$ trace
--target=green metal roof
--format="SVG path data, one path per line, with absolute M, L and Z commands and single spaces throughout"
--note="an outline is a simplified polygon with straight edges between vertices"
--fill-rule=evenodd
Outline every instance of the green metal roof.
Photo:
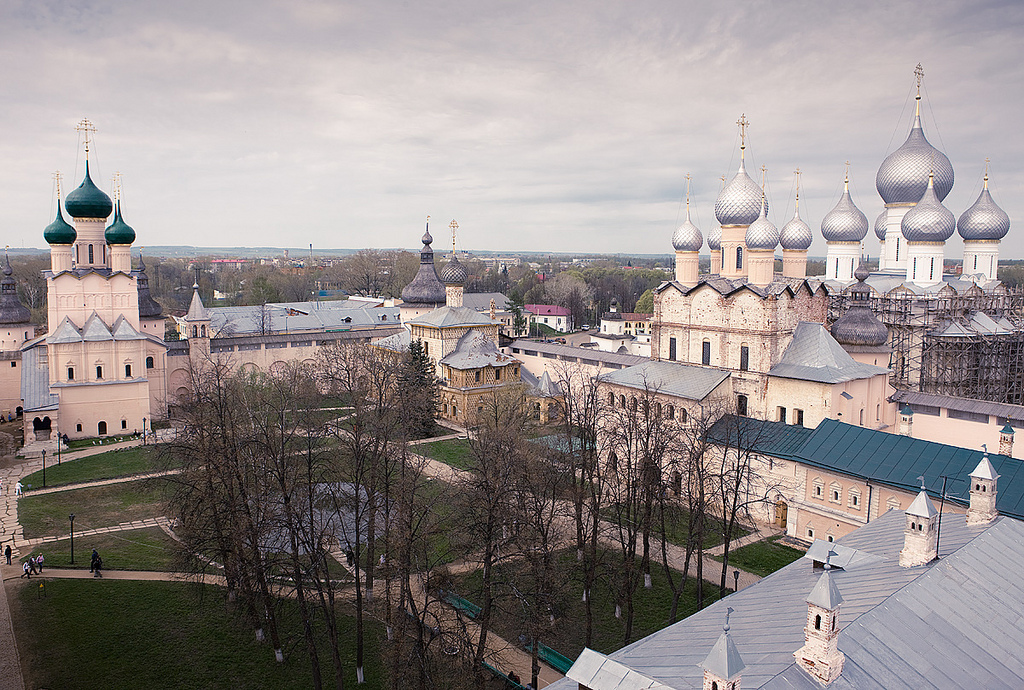
M 130 245 L 135 241 L 136 235 L 135 230 L 125 223 L 121 214 L 120 203 L 118 203 L 116 209 L 115 218 L 112 224 L 105 229 L 105 239 L 108 244 L 115 245 Z
M 48 244 L 67 245 L 73 244 L 77 238 L 77 233 L 74 227 L 67 223 L 62 214 L 59 201 L 58 199 L 56 219 L 46 227 L 43 232 L 44 239 Z
M 953 446 L 865 428 L 826 418 L 813 430 L 747 418 L 725 417 L 711 429 L 712 438 L 720 443 L 729 442 L 736 443 L 737 431 L 727 432 L 729 428 L 741 428 L 747 443 L 755 445 L 758 452 L 841 473 L 915 493 L 920 490 L 919 476 L 923 476 L 928 494 L 935 500 L 941 500 L 943 476 L 947 476 L 946 499 L 966 505 L 969 501 L 969 475 L 979 465 L 984 451 Z M 1024 520 L 1024 461 L 990 453 L 989 460 L 999 476 L 997 487 L 997 509 L 1002 514 Z
M 99 218 L 106 219 L 110 214 L 113 208 L 111 198 L 95 186 L 90 176 L 88 159 L 86 162 L 85 176 L 80 186 L 68 194 L 65 200 L 65 209 L 74 218 Z

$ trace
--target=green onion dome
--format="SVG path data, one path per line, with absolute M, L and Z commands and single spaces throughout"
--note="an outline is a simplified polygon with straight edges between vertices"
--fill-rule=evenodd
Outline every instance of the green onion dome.
M 115 218 L 112 224 L 105 229 L 105 239 L 108 245 L 129 245 L 133 243 L 136 238 L 136 234 L 134 230 L 123 221 L 120 208 L 120 203 L 118 203 L 115 214 Z
M 59 200 L 58 199 L 56 219 L 44 229 L 43 235 L 46 242 L 52 245 L 71 245 L 76 241 L 77 235 L 75 228 L 65 221 L 61 209 Z
M 73 218 L 91 218 L 104 219 L 108 218 L 112 210 L 112 203 L 110 197 L 95 186 L 90 177 L 88 159 L 86 165 L 85 177 L 79 187 L 67 195 L 65 202 L 65 208 Z

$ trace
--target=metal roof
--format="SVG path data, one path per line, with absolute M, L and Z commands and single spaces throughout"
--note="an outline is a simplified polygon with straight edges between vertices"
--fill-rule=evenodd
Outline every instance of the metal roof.
M 460 370 L 475 369 L 488 366 L 497 367 L 509 366 L 517 361 L 512 357 L 501 352 L 491 337 L 478 329 L 471 329 L 461 336 L 457 344 L 455 350 L 440 360 L 440 363 Z
M 769 375 L 778 377 L 810 381 L 830 384 L 887 374 L 889 369 L 858 362 L 851 357 L 828 332 L 822 324 L 813 322 L 800 322 L 794 332 L 793 338 L 783 353 L 778 364 L 771 368 Z
M 565 361 L 580 361 L 584 363 L 594 362 L 598 364 L 617 365 L 627 367 L 651 361 L 646 357 L 608 352 L 595 349 L 591 349 L 553 343 L 538 342 L 527 340 L 517 340 L 512 342 L 510 346 L 517 355 L 519 350 L 526 356 L 546 355 L 552 355 L 556 358 Z
M 961 398 L 957 396 L 899 390 L 889 397 L 892 401 L 904 403 L 939 407 L 966 412 L 975 412 L 1010 419 L 1012 424 L 1016 423 L 1024 427 L 1024 406 L 973 399 Z
M 46 344 L 44 338 L 39 338 L 31 345 L 22 350 L 21 391 L 25 412 L 29 413 L 39 410 L 57 409 L 59 402 L 59 396 L 55 393 L 51 393 L 49 385 L 49 374 Z
M 968 527 L 963 515 L 943 515 L 941 558 L 927 565 L 910 568 L 899 567 L 899 553 L 904 541 L 904 513 L 892 510 L 839 540 L 842 545 L 877 556 L 829 574 L 844 600 L 839 610 L 839 650 L 847 656 L 842 673 L 829 688 L 875 688 L 1024 687 L 1024 639 L 1019 633 L 1019 623 L 1024 617 L 1024 523 L 1003 517 L 986 527 Z M 733 607 L 729 634 L 746 663 L 741 682 L 744 688 L 820 690 L 820 684 L 795 663 L 794 654 L 804 643 L 808 596 L 823 572 L 802 559 L 687 618 L 609 655 L 611 660 L 665 685 L 679 689 L 702 687 L 703 672 L 699 665 L 720 634 L 725 607 Z M 577 680 L 569 678 L 548 686 L 553 690 L 575 690 Z M 598 690 L 615 687 L 594 680 L 586 686 Z
M 440 328 L 460 326 L 466 326 L 489 325 L 498 323 L 485 314 L 469 307 L 456 307 L 442 306 L 409 321 L 409 324 L 431 326 Z
M 660 393 L 697 401 L 703 400 L 716 388 L 730 376 L 730 372 L 708 367 L 688 365 L 676 362 L 648 360 L 641 364 L 602 374 L 601 382 L 633 388 L 640 388 L 655 393 Z
M 219 337 L 253 335 L 265 332 L 310 333 L 364 327 L 394 326 L 400 323 L 399 307 L 376 307 L 359 304 L 344 306 L 348 301 L 326 301 L 322 302 L 299 302 L 266 304 L 266 312 L 263 305 L 212 308 L 204 310 L 211 322 L 211 329 Z

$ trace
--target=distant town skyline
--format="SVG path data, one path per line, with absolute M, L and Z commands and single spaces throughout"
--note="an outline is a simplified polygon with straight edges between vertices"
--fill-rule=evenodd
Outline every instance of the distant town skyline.
M 722 177 L 731 178 L 739 164 L 738 118 L 749 119 L 747 170 L 757 180 L 766 165 L 771 220 L 780 226 L 793 216 L 795 168 L 802 170 L 800 213 L 816 233 L 811 255 L 826 254 L 819 223 L 841 195 L 847 160 L 853 200 L 872 222 L 882 207 L 874 177 L 884 157 L 903 143 L 913 121 L 914 65 L 924 65 L 923 116 L 926 135 L 952 162 L 957 180 L 945 204 L 957 217 L 977 199 L 988 157 L 993 198 L 1012 218 L 1000 256 L 1024 259 L 1024 145 L 1016 120 L 1024 93 L 1021 62 L 1024 7 L 1010 2 L 871 3 L 867 4 L 616 2 L 380 4 L 309 2 L 275 4 L 257 0 L 242 7 L 218 3 L 11 3 L 1 12 L 0 55 L 11 68 L 4 75 L 0 244 L 43 248 L 42 230 L 55 214 L 54 171 L 61 170 L 65 195 L 83 179 L 84 155 L 75 124 L 86 117 L 98 128 L 89 162 L 95 183 L 110 194 L 115 172 L 122 178 L 124 218 L 138 233 L 137 245 L 380 247 L 415 248 L 429 214 L 436 253 L 450 250 L 449 221 L 458 219 L 461 249 L 667 255 L 673 230 L 685 217 L 686 174 L 692 175 L 691 216 L 707 238 Z M 956 234 L 947 244 L 946 259 L 958 258 L 963 246 Z M 877 256 L 879 243 L 869 232 L 864 251 Z

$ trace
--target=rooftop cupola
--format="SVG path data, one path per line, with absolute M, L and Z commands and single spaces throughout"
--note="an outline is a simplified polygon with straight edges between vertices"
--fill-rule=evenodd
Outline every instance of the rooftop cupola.
M 740 128 L 741 142 L 740 150 L 741 158 L 738 170 L 732 179 L 724 188 L 716 200 L 715 207 L 715 214 L 719 223 L 724 226 L 733 225 L 746 226 L 754 222 L 758 217 L 761 211 L 762 191 L 755 181 L 748 175 L 745 169 L 745 135 L 748 122 L 743 114 L 737 122 Z
M 999 454 L 1008 457 L 1013 457 L 1014 430 L 1008 422 L 1000 431 Z
M 456 234 L 458 227 L 457 221 L 453 219 L 450 225 L 452 236 L 452 258 L 442 271 L 440 278 L 445 285 L 446 307 L 463 307 L 463 292 L 465 283 L 468 277 L 468 271 L 458 260 L 456 248 Z
M 767 217 L 767 202 L 763 188 L 762 195 L 761 211 L 757 219 L 749 225 L 746 231 L 744 242 L 748 251 L 748 265 L 747 272 L 749 283 L 764 287 L 774 280 L 774 252 L 780 240 L 780 231 Z M 767 183 L 766 169 L 762 166 L 763 185 Z
M 997 483 L 998 476 L 990 461 L 986 449 L 978 465 L 970 474 L 971 487 L 969 508 L 967 512 L 967 525 L 984 525 L 993 521 L 999 515 L 996 507 Z
M 678 282 L 688 287 L 695 286 L 698 281 L 699 252 L 703 245 L 703 237 L 698 227 L 691 221 L 690 208 L 690 186 L 691 176 L 687 174 L 686 216 L 684 221 L 675 231 L 672 238 L 672 244 L 675 251 L 675 277 Z
M 426 230 L 422 238 L 422 243 L 420 267 L 412 282 L 404 287 L 401 294 L 403 302 L 420 305 L 432 305 L 436 306 L 446 303 L 446 293 L 445 286 L 438 277 L 434 263 L 433 251 L 431 247 L 432 239 L 429 230 L 429 215 Z
M 727 606 L 726 613 L 726 618 L 723 630 L 715 644 L 700 665 L 704 669 L 703 684 L 703 690 L 741 690 L 741 675 L 745 665 L 734 642 L 729 633 L 730 629 L 729 618 L 735 609 Z
M 65 207 L 68 213 L 74 218 L 81 218 L 107 220 L 113 209 L 111 198 L 105 193 L 96 187 L 90 176 L 89 161 L 87 157 L 85 165 L 85 175 L 83 180 L 77 188 L 67 195 L 65 202 Z
M 843 598 L 834 580 L 830 559 L 836 556 L 835 551 L 829 551 L 824 564 L 824 570 L 807 598 L 807 618 L 804 630 L 805 644 L 794 653 L 797 664 L 822 685 L 828 685 L 841 675 L 845 661 L 845 656 L 838 648 L 838 637 L 839 633 L 838 618 Z
M 899 553 L 899 564 L 903 567 L 913 567 L 927 564 L 937 558 L 937 529 L 939 514 L 928 496 L 924 486 L 924 477 L 918 477 L 922 482 L 921 491 L 905 512 L 906 519 L 904 548 Z
M 954 183 L 954 171 L 948 158 L 928 142 L 923 131 L 921 121 L 921 84 L 923 77 L 923 70 L 920 64 L 915 69 L 917 91 L 914 122 L 908 138 L 901 147 L 885 158 L 876 175 L 876 188 L 886 205 L 897 205 L 912 206 L 920 200 L 925 191 L 930 173 L 934 175 L 935 194 L 940 201 L 946 198 Z
M 853 274 L 859 261 L 861 244 L 868 231 L 869 225 L 866 216 L 853 202 L 849 189 L 849 161 L 844 180 L 844 191 L 837 205 L 823 217 L 821 224 L 821 232 L 827 243 L 826 278 L 846 282 L 853 280 Z
M 846 313 L 831 326 L 831 334 L 843 347 L 880 347 L 888 342 L 888 329 L 872 312 L 870 308 L 871 289 L 865 281 L 870 275 L 863 261 L 854 273 L 857 282 L 849 288 L 850 306 Z
M 136 240 L 136 234 L 133 228 L 124 222 L 121 212 L 121 205 L 120 199 L 116 205 L 114 221 L 105 229 L 105 238 L 107 243 L 111 245 L 130 245 Z
M 980 275 L 989 280 L 997 280 L 999 243 L 1006 235 L 1010 228 L 1010 217 L 993 201 L 988 188 L 989 175 L 986 168 L 982 192 L 974 204 L 962 214 L 957 222 L 957 230 L 964 242 L 963 275 L 975 276 Z
M 899 434 L 910 437 L 912 435 L 913 417 L 914 413 L 911 407 L 906 403 L 899 409 Z
M 152 297 L 149 286 L 149 282 L 143 257 L 140 254 L 140 261 L 136 274 L 138 294 L 139 312 L 140 317 L 144 319 L 151 318 L 158 318 L 162 316 L 162 308 Z
M 47 225 L 43 232 L 44 240 L 51 245 L 73 245 L 77 237 L 77 232 L 64 218 L 61 209 L 61 202 L 58 182 L 57 212 L 54 221 Z

